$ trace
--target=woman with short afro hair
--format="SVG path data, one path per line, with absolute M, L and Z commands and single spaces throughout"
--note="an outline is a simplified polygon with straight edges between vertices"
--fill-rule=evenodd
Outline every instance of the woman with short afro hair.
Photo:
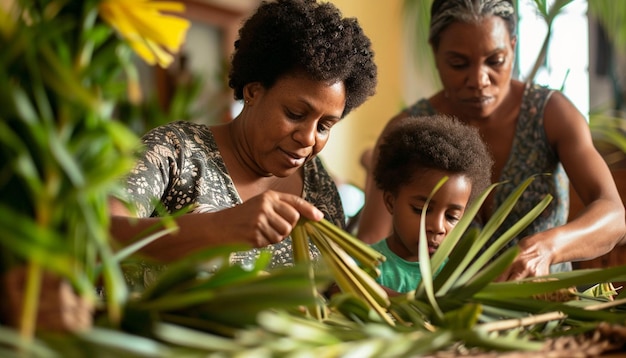
M 153 129 L 143 137 L 144 151 L 127 179 L 127 196 L 112 201 L 112 235 L 121 242 L 127 242 L 148 228 L 159 225 L 161 213 L 186 213 L 175 218 L 179 230 L 146 246 L 142 252 L 164 264 L 202 249 L 227 244 L 240 244 L 244 247 L 231 254 L 230 263 L 246 267 L 254 263 L 262 249 L 273 253 L 268 269 L 294 264 L 290 233 L 301 217 L 317 221 L 324 218 L 343 228 L 345 220 L 337 188 L 317 155 L 326 145 L 332 127 L 375 92 L 377 70 L 370 41 L 354 18 L 344 18 L 334 5 L 310 0 L 264 1 L 241 28 L 232 59 L 229 80 L 235 99 L 243 101 L 243 110 L 231 122 L 210 126 L 180 121 Z M 313 261 L 319 257 L 319 250 L 311 243 L 308 250 Z M 139 289 L 146 286 L 144 269 L 135 275 L 133 281 L 144 280 Z
M 346 95 L 346 102 L 344 116 L 364 102 L 375 91 L 377 70 L 373 58 L 374 54 L 370 47 L 370 41 L 354 18 L 342 18 L 338 16 L 338 10 L 331 3 L 318 3 L 313 0 L 292 1 L 287 0 L 264 3 L 257 12 L 239 31 L 239 38 L 236 42 L 229 78 L 229 86 L 234 89 L 234 97 L 238 100 L 243 99 L 243 87 L 250 82 L 259 82 L 269 89 L 281 76 L 299 69 L 315 81 L 333 82 L 340 81 L 344 83 Z

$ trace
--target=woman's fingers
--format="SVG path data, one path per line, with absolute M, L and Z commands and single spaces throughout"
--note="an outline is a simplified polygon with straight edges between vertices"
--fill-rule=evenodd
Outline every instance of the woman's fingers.
M 252 227 L 255 232 L 250 234 L 251 238 L 255 245 L 262 246 L 279 242 L 289 235 L 297 223 L 301 216 L 317 221 L 323 219 L 323 213 L 312 205 L 301 198 L 290 194 L 269 191 L 249 200 L 240 206 L 247 208 L 248 215 L 244 212 L 240 213 L 248 220 L 254 220 Z M 250 213 L 255 211 L 256 214 Z
M 279 193 L 281 200 L 297 210 L 299 214 L 311 220 L 318 221 L 322 219 L 324 215 L 321 211 L 307 201 L 300 197 L 289 194 L 283 193 Z

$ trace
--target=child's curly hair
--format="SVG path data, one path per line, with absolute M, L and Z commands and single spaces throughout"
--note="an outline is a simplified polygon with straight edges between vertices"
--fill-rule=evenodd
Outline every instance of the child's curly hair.
M 360 105 L 370 96 L 374 94 L 377 81 L 377 67 L 373 59 L 374 55 L 370 42 L 355 18 L 343 18 L 339 10 L 332 3 L 318 3 L 314 0 L 279 0 L 275 1 L 263 1 L 257 11 L 245 23 L 239 32 L 239 38 L 236 42 L 229 75 L 229 86 L 234 89 L 234 97 L 238 100 L 243 98 L 243 88 L 247 83 L 258 82 L 269 89 L 281 76 L 303 70 L 311 79 L 333 83 L 340 81 L 344 83 L 346 92 L 346 103 L 343 116 Z
M 427 169 L 435 169 L 457 174 L 464 174 L 472 182 L 472 193 L 470 202 L 479 194 L 485 190 L 491 181 L 491 171 L 493 160 L 477 129 L 461 122 L 452 116 L 439 114 L 434 116 L 409 117 L 385 136 L 380 146 L 378 159 L 374 171 L 374 178 L 379 189 L 396 194 L 400 187 L 410 182 L 417 172 Z

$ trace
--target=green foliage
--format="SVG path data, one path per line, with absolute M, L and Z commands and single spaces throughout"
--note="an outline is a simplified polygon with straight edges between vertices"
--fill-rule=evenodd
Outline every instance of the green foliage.
M 388 298 L 372 286 L 377 262 L 382 259 L 355 238 L 324 221 L 318 223 L 302 222 L 293 234 L 296 266 L 265 272 L 269 257 L 264 253 L 250 270 L 226 264 L 230 253 L 247 248 L 237 245 L 212 248 L 170 264 L 151 287 L 136 296 L 129 296 L 119 263 L 161 233 L 153 234 L 114 254 L 108 231 L 107 197 L 120 190 L 118 178 L 129 170 L 138 141 L 135 135 L 113 118 L 116 105 L 124 101 L 126 85 L 123 76 L 133 73 L 130 50 L 95 15 L 96 1 L 21 1 L 29 14 L 0 12 L 0 121 L 0 245 L 2 273 L 25 264 L 29 270 L 23 324 L 34 323 L 42 271 L 51 271 L 70 281 L 80 294 L 92 298 L 99 280 L 104 282 L 108 305 L 99 308 L 94 327 L 84 333 L 40 333 L 29 341 L 20 332 L 0 326 L 0 355 L 44 357 L 125 356 L 134 357 L 225 356 L 334 356 L 383 357 L 416 356 L 464 346 L 496 351 L 541 349 L 543 340 L 556 336 L 590 331 L 601 322 L 626 323 L 625 298 L 610 299 L 610 289 L 593 290 L 570 297 L 569 301 L 555 302 L 535 297 L 574 286 L 626 280 L 626 267 L 570 272 L 516 282 L 492 282 L 509 266 L 517 249 L 507 250 L 494 261 L 490 258 L 537 216 L 551 198 L 545 199 L 485 251 L 478 250 L 500 224 L 533 178 L 520 185 L 482 231 L 469 229 L 469 224 L 493 186 L 480 196 L 432 258 L 427 255 L 424 244 L 419 248 L 424 281 L 409 295 Z M 306 259 L 307 240 L 313 240 L 322 250 L 323 262 L 313 263 Z M 331 281 L 341 281 L 343 292 L 329 298 L 322 294 Z M 428 274 L 445 262 L 444 270 L 431 280 Z
M 122 42 L 115 37 L 110 29 L 98 22 L 96 1 L 64 2 L 42 1 L 17 2 L 24 7 L 14 7 L 13 13 L 0 13 L 4 23 L 0 37 L 0 128 L 0 249 L 3 253 L 0 263 L 2 274 L 21 264 L 29 266 L 33 278 L 40 269 L 55 273 L 70 281 L 81 295 L 94 299 L 98 279 L 108 288 L 111 315 L 116 318 L 127 295 L 121 270 L 114 260 L 108 230 L 107 197 L 118 190 L 119 178 L 129 170 L 133 161 L 132 153 L 138 144 L 136 136 L 110 117 L 112 107 L 124 93 L 120 90 L 110 90 L 124 87 L 119 71 L 129 64 L 129 53 Z
M 228 248 L 186 260 L 171 267 L 144 297 L 128 306 L 137 312 L 125 316 L 134 321 L 144 316 L 142 327 L 136 333 L 192 349 L 198 353 L 247 354 L 262 352 L 269 354 L 320 354 L 326 356 L 352 353 L 361 356 L 408 356 L 432 353 L 441 350 L 454 350 L 458 345 L 481 350 L 510 351 L 540 350 L 549 337 L 587 332 L 602 322 L 620 324 L 626 321 L 623 300 L 598 308 L 598 302 L 610 302 L 607 295 L 580 294 L 568 296 L 568 301 L 555 302 L 541 296 L 580 285 L 626 279 L 626 267 L 568 272 L 514 282 L 493 282 L 512 262 L 518 251 L 515 247 L 504 252 L 494 261 L 491 257 L 536 218 L 551 200 L 549 196 L 485 250 L 480 250 L 502 222 L 534 178 L 529 178 L 514 191 L 482 230 L 469 229 L 469 224 L 482 203 L 497 184 L 487 189 L 472 205 L 432 258 L 428 257 L 425 246 L 421 247 L 422 278 L 446 261 L 444 269 L 433 280 L 424 279 L 413 293 L 389 298 L 388 303 L 374 299 L 377 291 L 365 277 L 377 274 L 371 265 L 383 259 L 368 251 L 367 246 L 326 222 L 314 223 L 304 220 L 293 233 L 296 253 L 312 239 L 321 250 L 325 265 L 302 260 L 307 264 L 259 275 L 267 263 L 263 257 L 251 271 L 223 266 L 209 276 L 198 275 L 196 268 L 207 259 L 211 262 L 228 252 Z M 333 276 L 343 292 L 326 299 L 316 293 L 328 285 L 329 275 Z M 303 308 L 322 304 L 322 316 L 317 316 Z M 190 335 L 197 339 L 184 338 Z
M 626 5 L 623 1 L 605 0 L 589 0 L 588 3 L 590 16 L 596 18 L 603 26 L 618 51 L 625 52 L 626 50 Z
M 603 150 L 605 159 L 609 165 L 616 164 L 624 161 L 626 156 L 626 113 L 609 114 L 605 111 L 593 111 L 589 117 L 589 123 L 594 142 L 599 149 Z
M 563 301 L 551 301 L 546 295 L 579 285 L 626 280 L 626 267 L 568 272 L 513 282 L 493 282 L 507 267 L 517 253 L 516 247 L 507 251 L 492 262 L 488 249 L 482 253 L 474 248 L 496 229 L 533 179 L 529 178 L 514 191 L 483 231 L 470 229 L 469 222 L 493 187 L 486 190 L 470 208 L 433 257 L 425 260 L 433 268 L 446 261 L 444 270 L 432 280 L 425 280 L 411 293 L 390 298 L 388 303 L 382 305 L 386 319 L 380 316 L 380 305 L 363 295 L 370 283 L 358 275 L 376 275 L 369 265 L 381 258 L 369 252 L 364 244 L 326 222 L 318 223 L 303 221 L 298 227 L 304 230 L 302 241 L 311 240 L 328 248 L 322 251 L 324 261 L 315 263 L 305 260 L 295 266 L 265 272 L 270 256 L 264 251 L 253 267 L 245 270 L 228 264 L 229 253 L 247 249 L 240 245 L 223 246 L 205 250 L 171 264 L 146 291 L 126 302 L 122 321 L 118 326 L 103 310 L 98 316 L 95 327 L 86 332 L 61 335 L 42 334 L 31 345 L 19 349 L 34 356 L 56 356 L 73 357 L 120 354 L 133 357 L 220 356 L 295 356 L 302 355 L 378 357 L 417 356 L 443 351 L 455 352 L 459 348 L 483 351 L 536 351 L 544 348 L 544 342 L 554 337 L 580 334 L 591 331 L 604 322 L 621 325 L 626 321 L 626 299 L 613 299 L 614 291 L 606 287 L 570 295 Z M 549 202 L 549 198 L 537 204 L 531 212 L 492 245 L 502 247 L 534 219 Z M 353 291 L 351 283 L 346 283 L 344 292 L 327 298 L 320 293 L 334 280 L 357 281 L 363 289 Z M 0 347 L 19 347 L 19 341 L 11 341 L 12 331 L 0 331 Z M 313 315 L 306 307 L 321 307 L 321 315 Z M 351 265 L 355 257 L 366 264 L 362 267 Z M 334 261 L 346 261 L 341 265 L 332 268 Z
M 119 121 L 123 123 L 136 134 L 140 136 L 147 132 L 148 130 L 167 123 L 180 120 L 192 120 L 200 117 L 201 113 L 193 109 L 194 102 L 199 96 L 204 80 L 198 76 L 192 76 L 189 82 L 183 86 L 176 86 L 170 103 L 166 109 L 160 102 L 156 92 L 149 93 L 145 99 L 140 103 L 136 104 L 126 100 L 121 100 L 117 106 L 117 116 Z

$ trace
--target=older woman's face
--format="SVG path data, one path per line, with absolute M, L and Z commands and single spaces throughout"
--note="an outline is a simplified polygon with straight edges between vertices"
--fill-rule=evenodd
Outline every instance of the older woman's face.
M 329 139 L 331 128 L 340 120 L 345 107 L 346 96 L 344 82 L 326 83 L 312 80 L 302 75 L 281 77 L 271 88 L 266 89 L 258 85 L 250 102 L 246 136 L 248 155 L 252 157 L 260 172 L 282 177 L 290 175 L 323 149 Z
M 509 89 L 513 64 L 515 40 L 511 38 L 504 20 L 495 16 L 490 16 L 477 23 L 467 23 L 457 22 L 450 25 L 441 33 L 439 45 L 435 52 L 435 61 L 447 98 L 455 109 L 467 116 L 483 118 L 490 115 L 501 104 Z

